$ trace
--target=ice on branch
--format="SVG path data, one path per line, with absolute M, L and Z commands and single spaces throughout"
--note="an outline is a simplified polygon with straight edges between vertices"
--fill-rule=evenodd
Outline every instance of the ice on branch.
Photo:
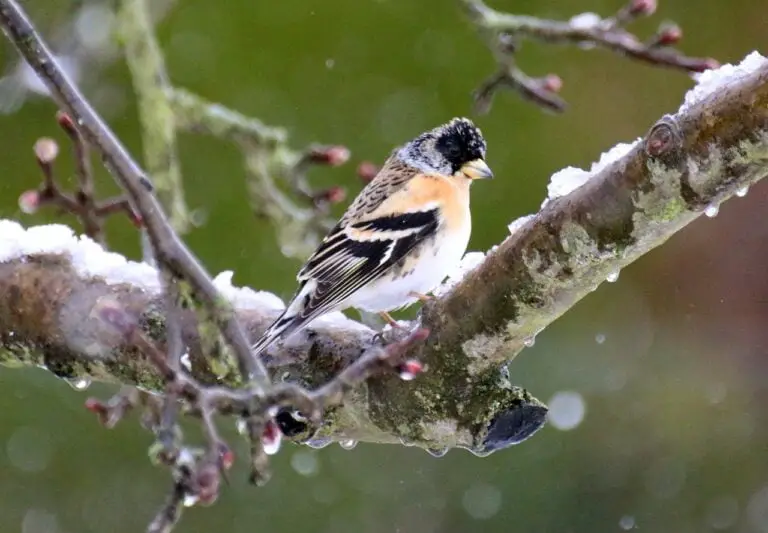
M 737 65 L 725 64 L 716 69 L 712 69 L 692 75 L 697 82 L 695 87 L 688 91 L 678 113 L 684 113 L 692 106 L 716 94 L 722 89 L 731 85 L 740 79 L 764 67 L 768 59 L 756 51 L 754 51 L 748 55 Z

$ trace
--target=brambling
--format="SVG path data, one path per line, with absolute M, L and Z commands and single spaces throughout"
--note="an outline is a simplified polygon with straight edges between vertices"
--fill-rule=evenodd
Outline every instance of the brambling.
M 467 118 L 455 118 L 448 123 L 422 134 L 394 151 L 377 174 L 358 195 L 341 219 L 298 273 L 299 288 L 289 305 L 252 348 L 257 355 L 279 338 L 285 338 L 325 313 L 352 308 L 380 314 L 390 325 L 398 326 L 387 312 L 409 306 L 417 300 L 424 300 L 460 262 L 466 250 L 471 232 L 469 189 L 473 180 L 491 178 L 493 174 L 485 161 L 486 143 L 479 129 Z

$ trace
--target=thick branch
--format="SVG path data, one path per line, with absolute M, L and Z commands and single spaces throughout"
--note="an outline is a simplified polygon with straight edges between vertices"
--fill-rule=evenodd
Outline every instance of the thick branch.
M 538 428 L 543 410 L 525 392 L 511 386 L 502 369 L 532 337 L 607 279 L 711 208 L 768 174 L 768 62 L 762 61 L 754 72 L 731 78 L 729 85 L 697 103 L 688 105 L 674 117 L 664 117 L 625 156 L 596 171 L 585 184 L 566 196 L 550 200 L 538 214 L 523 224 L 450 292 L 427 307 L 422 314 L 422 325 L 433 331 L 425 344 L 406 355 L 423 361 L 428 371 L 407 386 L 395 377 L 376 377 L 330 416 L 323 434 L 379 442 L 404 441 L 435 450 L 460 445 L 481 453 L 519 441 L 528 422 Z M 155 338 L 163 337 L 163 307 L 135 288 L 79 280 L 65 261 L 42 258 L 32 261 L 13 261 L 0 267 L 0 327 L 5 361 L 44 362 L 59 373 L 76 379 L 87 373 L 96 378 L 138 383 L 158 391 L 163 384 L 156 370 L 128 347 L 117 349 L 101 338 L 110 332 L 92 319 L 94 306 L 115 305 L 131 310 Z M 371 331 L 351 321 L 319 321 L 271 352 L 267 363 L 277 377 L 313 385 L 321 385 L 375 342 Z M 252 339 L 259 335 L 279 311 L 265 303 L 237 313 Z M 211 384 L 218 375 L 217 363 L 192 352 L 193 375 Z M 77 343 L 62 333 L 68 323 Z

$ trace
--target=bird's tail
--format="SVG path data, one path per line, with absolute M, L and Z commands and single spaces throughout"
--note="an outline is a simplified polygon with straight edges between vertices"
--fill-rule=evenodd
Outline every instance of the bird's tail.
M 251 348 L 253 355 L 258 356 L 279 338 L 286 337 L 304 325 L 305 321 L 298 316 L 289 313 L 289 309 L 282 313 L 256 343 Z

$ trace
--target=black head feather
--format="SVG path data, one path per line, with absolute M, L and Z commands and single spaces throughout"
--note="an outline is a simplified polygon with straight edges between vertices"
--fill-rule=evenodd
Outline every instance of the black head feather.
M 486 143 L 480 130 L 468 118 L 454 118 L 449 122 L 422 134 L 402 147 L 397 153 L 398 157 L 407 163 L 427 172 L 439 172 L 447 175 L 454 174 L 466 163 L 478 159 L 485 159 L 486 151 Z
M 467 118 L 456 118 L 443 127 L 436 140 L 435 147 L 450 163 L 452 168 L 452 173 L 458 171 L 463 164 L 478 159 L 485 159 L 486 143 L 479 129 Z

